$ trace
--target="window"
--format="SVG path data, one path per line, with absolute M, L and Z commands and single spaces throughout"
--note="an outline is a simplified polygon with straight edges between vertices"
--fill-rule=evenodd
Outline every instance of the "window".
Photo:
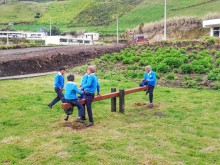
M 86 44 L 90 44 L 90 40 L 85 40 L 84 43 Z
M 67 42 L 67 39 L 60 38 L 60 42 Z
M 218 37 L 220 37 L 220 27 L 214 27 L 213 30 L 213 36 Z

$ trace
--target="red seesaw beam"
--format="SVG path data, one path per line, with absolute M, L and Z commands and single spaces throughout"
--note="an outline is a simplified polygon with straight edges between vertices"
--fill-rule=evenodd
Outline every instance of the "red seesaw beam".
M 119 96 L 119 92 L 112 92 L 114 93 L 110 93 L 94 97 L 93 102 L 103 100 L 110 98 L 118 97 Z M 128 94 L 139 92 L 145 90 L 149 89 L 148 88 L 148 86 L 143 86 L 145 87 L 140 87 L 127 90 L 125 90 L 125 95 Z M 62 103 L 62 106 L 61 104 L 62 109 L 64 109 L 72 107 L 73 106 L 69 103 Z M 85 104 L 85 99 L 81 100 L 80 101 L 81 104 Z

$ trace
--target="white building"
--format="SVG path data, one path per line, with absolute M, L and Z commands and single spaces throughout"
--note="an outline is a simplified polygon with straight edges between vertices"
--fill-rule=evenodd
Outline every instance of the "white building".
M 45 39 L 45 45 L 53 44 L 58 45 L 92 45 L 93 43 L 94 42 L 90 39 L 80 38 L 75 38 L 68 36 L 47 36 Z
M 210 28 L 210 36 L 220 37 L 220 19 L 213 19 L 211 20 L 207 20 L 203 21 L 203 27 L 206 28 Z
M 90 39 L 94 41 L 100 40 L 99 39 L 99 33 L 90 32 L 88 33 L 84 33 L 84 34 L 77 37 L 77 38 L 81 38 Z
M 35 40 L 43 40 L 47 35 L 46 33 L 42 32 L 31 32 L 15 31 L 0 31 L 0 38 L 18 38 L 22 39 Z

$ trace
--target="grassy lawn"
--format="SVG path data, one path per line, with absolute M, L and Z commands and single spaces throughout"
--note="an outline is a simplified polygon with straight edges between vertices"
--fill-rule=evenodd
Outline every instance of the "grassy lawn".
M 155 87 L 155 109 L 151 110 L 147 108 L 147 105 L 140 105 L 147 102 L 148 98 L 141 92 L 126 96 L 125 105 L 125 114 L 113 113 L 110 112 L 110 100 L 106 100 L 94 103 L 93 106 L 95 124 L 92 128 L 77 129 L 78 123 L 72 122 L 75 118 L 77 114 L 76 108 L 69 122 L 64 122 L 64 113 L 60 107 L 60 103 L 54 106 L 52 110 L 47 108 L 47 104 L 55 97 L 53 90 L 53 75 L 20 80 L 10 80 L 0 81 L 0 127 L 1 131 L 0 138 L 0 163 L 3 164 L 88 164 L 194 164 L 220 164 L 220 124 L 219 120 L 220 114 L 220 95 L 219 91 L 175 88 Z M 120 82 L 119 81 L 100 80 L 102 94 L 109 92 L 112 87 L 128 89 L 138 86 L 136 82 L 128 81 Z M 79 83 L 81 76 L 77 76 L 76 82 Z

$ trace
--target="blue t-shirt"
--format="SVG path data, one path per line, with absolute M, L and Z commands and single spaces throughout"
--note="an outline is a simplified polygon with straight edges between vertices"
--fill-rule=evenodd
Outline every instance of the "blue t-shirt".
M 77 86 L 74 82 L 70 82 L 70 80 L 65 86 L 65 96 L 64 96 L 66 100 L 74 100 L 79 98 L 75 95 L 78 94 L 83 94 L 83 91 L 79 90 Z
M 87 81 L 86 84 L 82 85 L 82 88 L 86 90 L 86 93 L 90 93 L 94 94 L 97 89 L 98 94 L 99 92 L 100 94 L 100 86 L 98 80 L 98 79 L 93 72 L 92 74 L 88 75 Z
M 148 79 L 148 85 L 153 86 L 157 85 L 156 84 L 156 73 L 152 71 L 148 73 L 146 72 L 144 75 L 144 80 L 147 81 Z
M 54 82 L 54 87 L 59 88 L 59 89 L 64 88 L 64 77 L 60 72 L 56 74 Z
M 81 87 L 86 84 L 87 80 L 89 75 L 86 73 L 83 77 L 80 84 Z

